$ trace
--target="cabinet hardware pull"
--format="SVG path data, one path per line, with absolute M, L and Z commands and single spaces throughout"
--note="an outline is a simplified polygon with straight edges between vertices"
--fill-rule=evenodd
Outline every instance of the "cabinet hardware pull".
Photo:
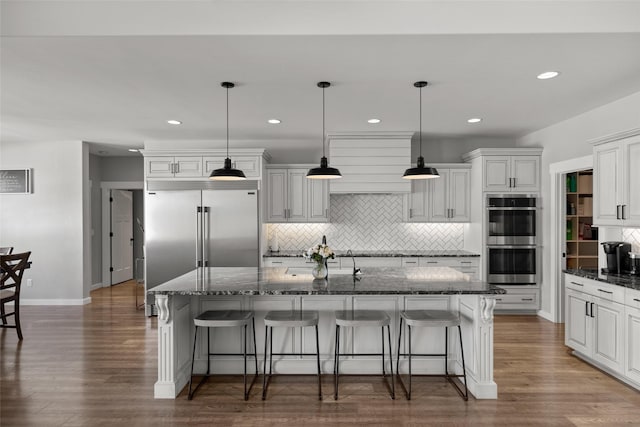
M 585 316 L 589 316 L 589 302 L 587 301 L 585 301 Z
M 598 288 L 598 291 L 609 294 L 613 294 L 613 292 L 611 291 L 609 291 L 601 289 Z
M 467 261 L 460 261 L 461 264 L 470 264 L 473 262 Z
M 282 264 L 282 262 L 278 261 L 272 261 L 272 264 Z
M 634 298 L 633 300 L 637 302 L 640 302 L 640 299 L 638 299 Z
M 439 262 L 437 261 L 427 261 L 428 264 L 436 264 Z
M 500 298 L 496 298 L 496 301 L 502 301 L 502 299 Z
M 515 189 L 516 185 L 516 178 L 513 178 L 513 186 Z
M 616 213 L 617 219 L 621 219 L 620 213 L 620 209 L 621 205 L 617 205 L 616 208 Z
M 175 163 L 175 173 L 179 173 L 180 171 L 179 163 Z
M 533 298 L 521 298 L 522 301 L 533 301 Z
M 594 308 L 594 303 L 591 303 L 591 317 L 594 318 L 595 318 L 594 314 L 592 313 L 594 313 L 593 306 Z
M 414 261 L 405 261 L 406 264 L 415 264 L 418 262 Z
M 621 216 L 623 220 L 626 219 L 627 219 L 626 216 L 625 209 L 627 205 L 621 205 Z
M 572 281 L 569 283 L 580 286 L 584 286 L 585 285 L 575 282 Z

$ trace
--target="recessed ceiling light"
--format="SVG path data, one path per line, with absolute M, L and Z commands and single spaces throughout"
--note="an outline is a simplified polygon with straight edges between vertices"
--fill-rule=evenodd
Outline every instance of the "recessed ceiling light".
M 561 73 L 554 71 L 547 71 L 549 72 L 544 72 L 538 75 L 537 78 L 542 80 L 551 79 L 556 77 Z
M 178 125 L 182 124 L 182 122 L 178 120 L 176 120 L 170 119 L 172 120 L 168 120 L 167 123 L 173 125 Z
M 266 121 L 270 124 L 280 124 L 281 122 L 281 120 L 277 119 L 268 119 L 268 121 Z
M 377 124 L 381 122 L 381 120 L 379 119 L 374 118 L 367 120 L 368 123 L 373 124 Z
M 139 152 L 139 150 L 137 149 L 131 148 L 127 150 L 130 152 Z
M 471 118 L 466 121 L 469 123 L 478 123 L 482 121 L 482 119 L 480 118 Z

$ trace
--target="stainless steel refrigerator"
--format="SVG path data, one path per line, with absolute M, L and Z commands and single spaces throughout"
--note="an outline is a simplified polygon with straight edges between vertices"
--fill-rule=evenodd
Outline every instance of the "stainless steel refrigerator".
M 257 182 L 253 181 L 218 183 L 209 181 L 187 182 L 156 181 L 147 183 L 145 195 L 145 284 L 146 306 L 145 311 L 148 316 L 157 314 L 153 296 L 146 294 L 147 290 L 199 267 L 235 267 L 250 266 L 255 267 L 259 265 L 259 227 Z

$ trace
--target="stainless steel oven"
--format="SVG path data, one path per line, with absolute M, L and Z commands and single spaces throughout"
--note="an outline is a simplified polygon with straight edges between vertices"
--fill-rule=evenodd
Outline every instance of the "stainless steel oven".
M 541 251 L 540 247 L 529 245 L 489 245 L 487 248 L 487 282 L 492 283 L 503 284 L 524 285 L 535 284 L 539 282 Z
M 493 195 L 487 195 L 487 245 L 536 245 L 537 241 L 536 237 L 538 220 L 537 216 L 537 196 L 525 194 L 519 195 L 507 194 Z

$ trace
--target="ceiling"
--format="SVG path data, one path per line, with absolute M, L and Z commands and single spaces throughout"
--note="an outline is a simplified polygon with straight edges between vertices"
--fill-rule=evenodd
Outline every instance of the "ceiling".
M 264 147 L 270 150 L 318 150 L 322 132 L 322 92 L 315 84 L 322 79 L 333 83 L 326 91 L 326 131 L 418 130 L 418 92 L 412 82 L 425 79 L 430 83 L 423 91 L 423 131 L 425 136 L 470 137 L 519 137 L 628 95 L 640 91 L 640 32 L 620 33 L 458 34 L 332 35 L 125 35 L 3 36 L 1 40 L 0 111 L 2 141 L 59 140 L 82 140 L 94 143 L 102 151 L 119 153 L 130 147 L 141 148 L 147 140 L 208 141 L 221 148 L 225 135 L 225 90 L 219 86 L 221 81 L 232 81 L 238 85 L 229 91 L 231 147 Z M 541 81 L 535 75 L 551 70 L 561 71 L 559 78 Z M 466 123 L 470 117 L 481 117 L 483 122 L 473 125 Z M 167 124 L 168 118 L 182 120 L 180 127 Z M 271 117 L 283 121 L 278 125 L 266 124 Z M 367 124 L 369 118 L 381 119 L 378 125 Z

